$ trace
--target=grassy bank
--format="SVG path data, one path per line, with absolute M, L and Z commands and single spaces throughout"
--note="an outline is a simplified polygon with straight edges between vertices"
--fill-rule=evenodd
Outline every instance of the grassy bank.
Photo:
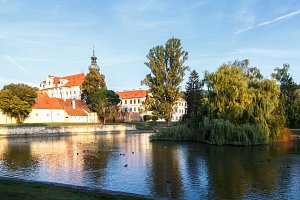
M 139 200 L 148 199 L 141 196 L 126 194 L 114 194 L 111 192 L 106 192 L 95 190 L 89 190 L 85 188 L 81 187 L 76 187 L 60 186 L 52 184 L 35 182 L 28 182 L 6 179 L 0 179 L 0 200 L 20 200 L 18 199 L 26 200 L 57 200 L 61 199 L 76 200 L 92 200 L 96 199 L 109 200 L 127 200 L 125 199 Z

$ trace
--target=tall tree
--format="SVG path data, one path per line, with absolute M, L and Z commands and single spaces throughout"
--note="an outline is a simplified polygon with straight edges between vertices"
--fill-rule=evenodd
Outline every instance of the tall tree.
M 81 98 L 86 101 L 86 102 L 91 109 L 91 105 L 90 97 L 96 93 L 97 92 L 103 89 L 106 89 L 105 76 L 101 74 L 98 67 L 89 67 L 89 72 L 86 76 L 81 86 L 82 93 L 81 94 Z
M 32 107 L 35 102 L 35 100 L 37 96 L 37 89 L 29 86 L 25 84 L 10 84 L 5 86 L 4 86 L 2 90 L 0 92 L 0 108 L 2 112 L 12 117 L 16 118 L 17 122 L 19 123 L 23 123 L 24 121 L 29 115 L 32 109 Z
M 147 56 L 148 62 L 145 62 L 145 64 L 152 72 L 146 76 L 142 83 L 146 85 L 150 88 L 149 90 L 152 95 L 153 101 L 150 101 L 151 105 L 151 109 L 154 115 L 166 120 L 169 126 L 171 121 L 173 112 L 176 108 L 174 107 L 180 96 L 180 85 L 183 80 L 185 73 L 189 68 L 183 64 L 188 58 L 188 52 L 184 51 L 181 45 L 180 39 L 172 38 L 166 42 L 164 46 L 161 45 L 151 48 Z
M 192 114 L 197 115 L 201 115 L 202 109 L 201 109 L 204 102 L 204 95 L 203 86 L 203 82 L 199 80 L 199 76 L 197 72 L 194 70 L 190 73 L 189 80 L 186 85 L 186 90 L 184 94 L 185 95 L 185 99 L 187 102 L 187 114 L 188 116 Z
M 98 116 L 102 119 L 104 124 L 105 124 L 107 119 L 113 120 L 116 116 L 119 110 L 118 103 L 119 105 L 120 101 L 119 97 L 114 91 L 110 90 L 104 90 L 98 91 L 93 94 L 90 98 L 91 107 L 93 111 L 97 112 Z
M 292 127 L 296 125 L 297 117 L 297 113 L 295 112 L 297 105 L 297 101 L 296 103 L 297 98 L 296 91 L 299 87 L 295 82 L 289 72 L 288 72 L 290 68 L 289 64 L 284 64 L 282 68 L 275 68 L 275 73 L 272 74 L 272 77 L 276 79 L 276 80 L 280 82 L 280 91 L 281 89 L 280 96 L 280 102 L 283 106 L 284 108 L 288 126 Z

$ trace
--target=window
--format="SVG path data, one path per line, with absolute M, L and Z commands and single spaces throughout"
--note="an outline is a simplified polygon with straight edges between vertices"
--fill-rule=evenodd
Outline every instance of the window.
M 38 116 L 38 113 L 36 113 L 36 116 Z
M 136 112 L 136 108 L 134 107 L 133 111 Z
M 68 92 L 66 92 L 67 97 L 68 96 Z
M 134 98 L 134 104 L 136 104 L 136 100 Z
M 132 104 L 132 100 L 130 100 L 130 104 Z
M 125 100 L 125 104 L 127 104 L 127 100 Z
M 76 91 L 74 91 L 74 95 L 76 95 Z
M 49 113 L 47 113 L 47 117 L 49 117 Z
M 138 99 L 138 104 L 140 104 L 140 99 Z
M 49 79 L 49 81 L 49 86 L 51 83 Z

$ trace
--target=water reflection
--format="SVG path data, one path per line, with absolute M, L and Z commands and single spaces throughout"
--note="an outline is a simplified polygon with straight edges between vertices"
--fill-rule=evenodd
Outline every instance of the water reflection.
M 17 172 L 21 172 L 25 175 L 29 175 L 33 173 L 37 170 L 38 164 L 38 158 L 35 157 L 32 153 L 30 142 L 32 142 L 28 139 L 22 139 L 17 141 L 12 139 L 8 140 L 9 139 L 4 139 L 3 141 L 2 139 L 0 146 L 1 146 L 0 153 L 0 158 L 2 162 L 3 170 L 8 171 Z
M 248 199 L 259 198 L 297 199 L 300 195 L 300 141 L 289 144 L 249 147 L 235 147 L 231 146 L 223 147 L 194 143 L 154 142 L 149 142 L 149 134 L 132 134 L 124 133 L 88 134 L 56 137 L 32 138 L 16 138 L 10 139 L 0 138 L 0 176 L 19 177 L 29 179 L 72 184 L 98 188 L 164 197 L 172 199 L 237 199 L 244 198 Z
M 148 180 L 150 186 L 152 186 L 152 193 L 162 197 L 181 198 L 183 193 L 182 179 L 180 171 L 179 160 L 179 153 L 176 144 L 169 142 L 170 143 L 160 142 L 152 142 L 152 170 L 150 171 L 151 175 L 149 177 L 152 179 Z

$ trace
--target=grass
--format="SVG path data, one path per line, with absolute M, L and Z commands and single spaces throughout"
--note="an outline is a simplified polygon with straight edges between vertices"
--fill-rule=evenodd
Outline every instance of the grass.
M 78 188 L 73 188 L 65 186 L 58 186 L 51 184 L 35 182 L 28 182 L 6 179 L 0 179 L 0 196 L 1 200 L 20 200 L 18 199 L 27 200 L 94 200 L 98 199 L 109 200 L 127 200 L 125 199 L 139 200 L 148 199 L 141 196 L 136 195 L 114 194 L 106 192 L 95 190 L 90 190 L 77 187 Z

